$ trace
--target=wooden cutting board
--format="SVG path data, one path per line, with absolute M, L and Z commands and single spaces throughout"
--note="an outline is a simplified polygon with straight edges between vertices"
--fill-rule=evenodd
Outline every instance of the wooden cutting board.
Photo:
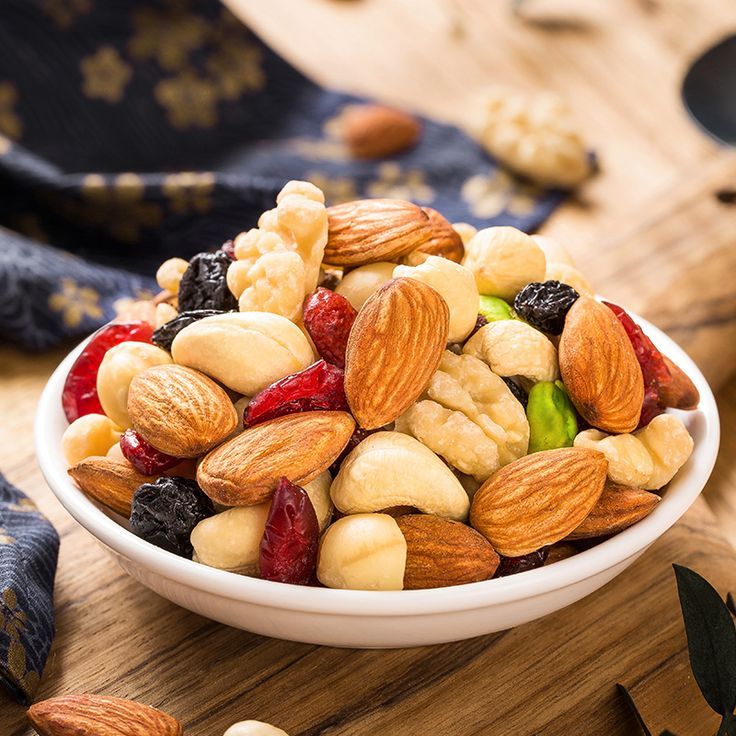
M 218 736 L 237 719 L 256 718 L 276 723 L 294 736 L 426 735 L 558 736 L 637 734 L 636 724 L 615 683 L 626 683 L 654 734 L 667 727 L 680 736 L 713 734 L 716 725 L 690 675 L 671 562 L 692 566 L 724 593 L 736 589 L 736 555 L 723 533 L 735 532 L 736 381 L 729 379 L 736 345 L 736 209 L 720 203 L 714 192 L 736 186 L 736 159 L 708 142 L 690 126 L 676 102 L 676 80 L 686 55 L 736 15 L 728 0 L 654 2 L 564 3 L 586 13 L 584 23 L 523 26 L 481 0 L 450 3 L 395 0 L 290 2 L 238 0 L 239 7 L 272 42 L 314 72 L 336 83 L 354 78 L 358 87 L 442 113 L 457 112 L 465 89 L 494 74 L 508 74 L 510 81 L 558 87 L 569 93 L 602 157 L 605 173 L 585 190 L 585 200 L 571 203 L 557 214 L 547 230 L 566 239 L 600 291 L 641 311 L 691 350 L 719 391 L 726 450 L 706 494 L 721 511 L 718 522 L 703 499 L 630 569 L 600 591 L 568 609 L 514 630 L 465 642 L 410 650 L 374 651 L 339 650 L 267 639 L 218 625 L 174 606 L 128 578 L 53 500 L 34 464 L 32 442 L 33 410 L 44 382 L 65 351 L 31 357 L 7 347 L 0 348 L 0 469 L 38 501 L 63 535 L 57 586 L 58 632 L 39 697 L 89 690 L 138 699 L 180 716 L 191 736 Z M 0 736 L 27 735 L 22 709 L 0 692 Z M 459 40 L 447 13 L 459 11 L 465 31 Z M 437 83 L 425 84 L 431 70 Z

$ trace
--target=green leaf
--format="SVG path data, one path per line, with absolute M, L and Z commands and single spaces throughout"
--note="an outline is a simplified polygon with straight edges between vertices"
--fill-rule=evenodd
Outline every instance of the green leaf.
M 691 668 L 702 694 L 713 710 L 723 716 L 730 716 L 736 706 L 736 628 L 728 609 L 716 590 L 701 576 L 689 568 L 675 564 L 674 568 L 687 638 Z

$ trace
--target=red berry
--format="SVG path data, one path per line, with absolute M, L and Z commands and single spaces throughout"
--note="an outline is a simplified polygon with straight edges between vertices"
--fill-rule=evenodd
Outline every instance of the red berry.
M 273 581 L 303 585 L 306 585 L 314 581 L 319 535 L 319 526 L 315 510 L 305 490 L 282 476 L 275 491 L 269 512 L 260 546 L 260 569 L 262 578 Z
M 285 377 L 267 387 L 253 397 L 248 405 L 244 418 L 244 426 L 252 426 L 274 418 L 293 413 L 318 410 L 335 410 L 348 411 L 348 406 L 344 391 L 344 375 L 342 369 L 320 360 L 302 371 Z
M 131 428 L 124 432 L 120 440 L 120 446 L 123 456 L 142 474 L 148 476 L 158 475 L 180 463 L 182 460 L 157 450 Z
M 663 413 L 665 407 L 661 402 L 659 396 L 660 386 L 667 384 L 673 379 L 661 353 L 625 310 L 615 304 L 604 302 L 614 313 L 624 328 L 633 348 L 642 371 L 645 391 L 639 427 L 645 426 L 656 416 Z
M 101 328 L 95 333 L 73 365 L 66 379 L 62 394 L 62 406 L 67 419 L 70 423 L 82 416 L 93 413 L 104 414 L 97 392 L 96 384 L 98 369 L 107 350 L 120 343 L 127 341 L 150 342 L 153 331 L 153 326 L 146 322 L 132 322 L 130 323 L 112 323 Z
M 494 576 L 495 578 L 504 577 L 522 572 L 540 567 L 545 564 L 548 554 L 548 548 L 544 547 L 540 549 L 528 554 L 516 557 L 505 557 L 501 556 L 499 565 Z
M 343 462 L 353 449 L 359 445 L 362 441 L 375 432 L 380 431 L 379 429 L 374 429 L 368 430 L 356 426 L 354 431 L 347 444 L 341 453 L 335 461 L 330 467 L 330 471 L 333 477 L 334 478 L 338 473 Z
M 348 300 L 335 292 L 321 287 L 305 299 L 303 310 L 303 322 L 319 353 L 326 360 L 341 368 L 345 367 L 345 354 L 349 335 L 357 313 Z

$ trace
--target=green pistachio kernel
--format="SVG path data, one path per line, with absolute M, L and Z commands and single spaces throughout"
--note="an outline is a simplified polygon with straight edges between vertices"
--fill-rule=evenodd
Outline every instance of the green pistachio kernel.
M 500 298 L 492 296 L 480 295 L 479 300 L 479 313 L 490 322 L 504 320 L 513 319 L 515 315 L 513 309 L 507 302 Z
M 542 381 L 535 384 L 531 389 L 528 396 L 527 414 L 530 430 L 529 453 L 571 446 L 578 431 L 576 412 L 561 381 L 551 382 Z

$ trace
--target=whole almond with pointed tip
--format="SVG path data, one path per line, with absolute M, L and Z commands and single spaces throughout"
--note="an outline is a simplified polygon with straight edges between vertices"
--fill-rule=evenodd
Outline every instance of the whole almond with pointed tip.
M 573 447 L 543 451 L 525 456 L 503 467 L 490 477 L 476 493 L 471 504 L 470 525 L 485 536 L 500 555 L 511 558 L 524 555 L 561 540 L 579 526 L 595 505 L 604 489 L 608 463 L 602 453 L 590 449 Z
M 358 314 L 351 330 L 346 351 L 345 390 L 349 406 L 359 425 L 365 429 L 379 428 L 393 421 L 418 399 L 437 369 L 447 342 L 449 327 L 449 311 L 446 303 L 434 289 L 413 278 L 398 278 L 387 283 L 367 300 Z
M 431 255 L 439 256 L 461 264 L 464 254 L 464 248 L 462 240 L 459 234 L 452 226 L 446 218 L 433 208 L 423 207 L 423 211 L 428 215 L 433 229 L 432 237 L 423 245 L 416 250 L 400 258 L 400 263 L 413 266 L 421 264 Z
M 591 511 L 581 524 L 568 535 L 567 539 L 584 539 L 611 535 L 619 532 L 638 522 L 652 512 L 661 500 L 660 496 L 645 490 L 607 482 L 603 492 Z
M 323 258 L 325 264 L 352 267 L 380 261 L 396 261 L 401 257 L 419 248 L 431 240 L 434 232 L 429 216 L 417 205 L 398 199 L 363 199 L 328 207 L 328 239 Z
M 626 433 L 634 430 L 639 422 L 644 393 L 642 372 L 634 351 L 624 329 L 611 310 L 593 298 L 581 296 L 568 311 L 559 345 L 559 362 L 561 376 L 571 400 L 583 418 L 592 426 L 611 433 Z
M 109 696 L 80 694 L 58 697 L 39 702 L 31 706 L 27 713 L 28 719 L 35 730 L 42 736 L 181 736 L 183 732 L 182 724 L 171 716 L 161 711 L 134 701 Z
M 346 106 L 340 118 L 342 136 L 352 155 L 357 158 L 368 159 L 382 158 L 400 153 L 414 145 L 421 135 L 421 125 L 415 118 L 408 114 L 386 106 L 367 103 Z
M 663 356 L 671 375 L 671 382 L 659 386 L 659 397 L 664 406 L 685 410 L 690 410 L 694 409 L 698 406 L 700 399 L 699 391 L 692 381 L 683 370 L 667 357 Z
M 137 375 L 131 383 L 128 398 L 128 411 L 133 427 L 147 442 L 160 451 L 176 457 L 186 458 L 199 456 L 227 438 L 237 426 L 238 418 L 234 405 L 224 390 L 211 379 L 198 371 L 179 365 L 171 364 L 148 369 Z
M 150 482 L 150 478 L 137 472 L 127 460 L 104 456 L 90 456 L 68 469 L 68 473 L 80 488 L 89 496 L 116 512 L 126 517 L 130 516 L 131 504 L 134 493 L 141 484 Z
M 214 501 L 226 506 L 250 506 L 270 499 L 281 477 L 285 477 L 297 485 L 302 485 L 314 479 L 334 462 L 347 444 L 355 428 L 355 421 L 346 411 L 313 411 L 288 415 L 262 423 L 248 429 L 211 451 L 200 463 L 197 470 L 197 482 L 206 494 Z
M 404 589 L 418 589 L 435 588 L 475 582 L 492 578 L 501 560 L 490 543 L 479 533 L 463 523 L 425 514 L 409 514 L 396 517 L 396 521 L 407 542 L 407 556 L 404 577 Z

